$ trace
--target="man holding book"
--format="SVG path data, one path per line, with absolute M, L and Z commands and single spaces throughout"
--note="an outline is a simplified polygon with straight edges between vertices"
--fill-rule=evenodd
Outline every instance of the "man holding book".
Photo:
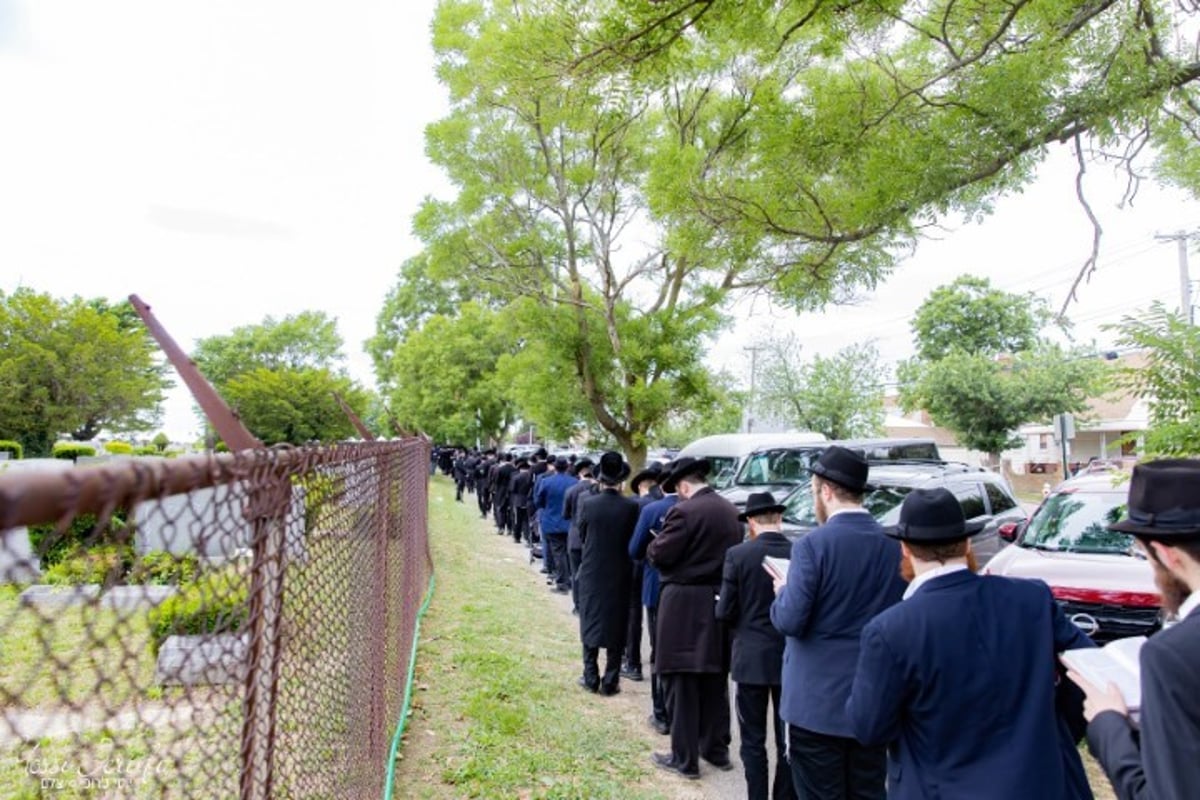
M 786 562 L 792 545 L 781 531 L 783 505 L 776 503 L 771 492 L 751 493 L 740 519 L 749 525 L 749 540 L 730 548 L 726 553 L 716 616 L 730 627 L 733 636 L 731 677 L 737 685 L 735 704 L 740 733 L 740 754 L 746 779 L 748 800 L 794 800 L 790 768 L 785 759 L 786 733 L 780 714 L 782 660 L 785 640 L 770 622 L 770 608 L 774 598 L 772 575 L 764 568 L 764 559 L 771 558 Z M 769 777 L 767 748 L 767 713 L 773 712 L 777 761 L 772 787 Z
M 1093 646 L 1087 636 L 1066 618 L 1045 583 L 974 574 L 968 567 L 972 526 L 967 525 L 960 504 L 947 488 L 913 489 L 902 504 L 899 524 L 887 532 L 898 540 L 914 575 L 902 601 L 871 620 L 862 631 L 861 649 L 846 710 L 857 738 L 866 745 L 890 744 L 888 800 L 915 800 L 927 798 L 1082 800 L 1092 796 L 1070 726 L 1058 712 L 1060 698 L 1056 688 L 1055 655 L 1067 649 Z
M 1135 466 L 1129 488 L 1128 518 L 1107 527 L 1111 530 L 1132 534 L 1150 561 L 1165 609 L 1179 620 L 1148 640 L 1140 650 L 1140 734 L 1135 730 L 1122 695 L 1115 686 L 1095 686 L 1075 672 L 1068 673 L 1086 692 L 1085 714 L 1089 720 L 1087 732 L 1090 750 L 1103 767 L 1121 800 L 1144 798 L 1155 800 L 1181 800 L 1200 796 L 1200 614 L 1196 611 L 1200 604 L 1200 460 L 1170 459 Z

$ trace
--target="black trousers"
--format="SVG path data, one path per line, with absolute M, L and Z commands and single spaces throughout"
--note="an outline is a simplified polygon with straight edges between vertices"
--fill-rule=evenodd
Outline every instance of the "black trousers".
M 552 574 L 555 580 L 556 588 L 565 589 L 570 588 L 570 568 L 567 549 L 567 532 L 546 534 L 544 538 L 543 551 L 547 548 L 545 542 L 548 542 L 553 555 Z
M 581 565 L 582 557 L 582 548 L 567 548 L 569 569 L 570 585 L 574 609 L 579 609 L 579 591 L 577 577 Z
M 523 506 L 514 506 L 512 510 L 513 522 L 512 536 L 515 542 L 529 541 L 529 521 L 528 508 Z
M 793 782 L 798 800 L 884 800 L 886 796 L 886 747 L 865 747 L 854 739 L 823 734 L 788 725 L 789 753 Z
M 482 517 L 486 518 L 488 511 L 491 506 L 491 501 L 490 494 L 487 490 L 485 485 L 481 482 L 479 490 L 477 494 L 477 501 Z
M 629 606 L 627 632 L 625 650 L 625 662 L 629 667 L 640 670 L 643 664 L 642 659 L 641 646 L 643 635 L 642 588 L 644 572 L 644 562 L 636 559 L 633 563 L 633 570 Z
M 662 678 L 654 669 L 656 641 L 657 617 L 657 606 L 647 606 L 646 611 L 650 642 L 650 649 L 649 660 L 651 667 L 651 688 L 652 710 L 654 718 L 669 725 L 671 720 L 665 697 L 665 690 Z
M 764 685 L 737 683 L 735 703 L 740 735 L 740 755 L 746 779 L 748 800 L 794 800 L 791 770 L 785 755 L 787 738 L 786 727 L 779 715 L 781 689 L 780 685 Z M 769 775 L 769 761 L 766 747 L 768 713 L 771 709 L 774 713 L 776 763 L 773 784 Z
M 619 688 L 620 668 L 622 656 L 622 648 L 605 648 L 606 655 L 604 673 L 600 675 L 598 667 L 599 648 L 583 645 L 583 678 L 588 687 L 594 691 L 598 690 L 613 692 Z
M 511 527 L 510 514 L 510 502 L 507 496 L 494 500 L 494 514 L 495 524 L 499 532 L 505 532 Z
M 663 675 L 667 701 L 671 713 L 670 732 L 672 756 L 682 770 L 690 772 L 698 771 L 700 757 L 718 764 L 728 760 L 731 738 L 727 673 L 668 673 Z

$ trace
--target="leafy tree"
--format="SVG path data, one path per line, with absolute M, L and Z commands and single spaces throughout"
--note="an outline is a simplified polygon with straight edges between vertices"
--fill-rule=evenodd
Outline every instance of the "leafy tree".
M 439 314 L 431 317 L 392 348 L 387 361 L 377 361 L 377 369 L 392 413 L 402 427 L 425 432 L 437 441 L 472 443 L 478 439 L 483 443 L 499 441 L 514 417 L 508 386 L 500 380 L 496 368 L 498 360 L 515 348 L 516 341 L 505 328 L 504 317 L 476 303 L 464 303 L 453 316 Z
M 269 369 L 283 368 L 296 370 L 308 368 L 337 370 L 345 359 L 342 353 L 343 341 L 337 330 L 336 321 L 322 311 L 306 311 L 277 320 L 268 315 L 262 323 L 237 327 L 229 333 L 199 340 L 192 355 L 205 377 L 218 389 L 239 374 L 261 367 Z
M 228 403 L 237 410 L 246 426 L 267 446 L 279 443 L 304 444 L 313 441 L 334 441 L 357 436 L 355 429 L 332 394 L 337 392 L 357 414 L 361 415 L 369 405 L 368 393 L 349 379 L 325 369 L 306 367 L 281 367 L 273 369 L 257 367 L 232 378 L 224 388 L 224 395 Z
M 712 388 L 714 395 L 714 403 L 701 409 L 687 409 L 673 413 L 656 432 L 655 441 L 657 445 L 682 448 L 694 440 L 707 436 L 739 431 L 748 398 L 748 392 L 737 388 L 740 381 L 726 371 L 712 377 Z
M 439 4 L 433 27 L 438 74 L 450 91 L 451 113 L 427 129 L 427 152 L 445 171 L 458 192 L 450 201 L 427 200 L 414 225 L 425 246 L 418 277 L 403 275 L 395 297 L 411 298 L 417 278 L 448 288 L 437 297 L 473 292 L 489 304 L 521 306 L 516 324 L 541 351 L 537 361 L 519 358 L 529 379 L 517 387 L 522 414 L 533 411 L 527 395 L 543 397 L 551 385 L 581 397 L 591 420 L 615 439 L 635 464 L 641 462 L 652 433 L 677 413 L 706 409 L 716 395 L 702 353 L 724 324 L 724 306 L 736 291 L 769 290 L 798 309 L 811 307 L 876 281 L 883 251 L 831 239 L 814 248 L 787 235 L 713 217 L 693 203 L 696 177 L 711 172 L 730 179 L 748 167 L 741 120 L 753 101 L 753 88 L 727 93 L 723 87 L 741 86 L 739 66 L 644 81 L 636 70 L 580 71 L 573 66 L 590 50 L 602 7 L 583 4 L 521 4 L 448 0 Z M 380 322 L 380 331 L 397 332 L 421 316 L 397 301 Z M 574 409 L 555 409 L 552 424 L 566 423 Z M 532 377 L 533 369 L 545 369 L 550 376 Z
M 1189 35 L 1200 19 L 1200 6 L 1134 0 L 1007 2 L 815 2 L 811 0 L 616 0 L 593 29 L 590 51 L 574 63 L 578 70 L 602 73 L 632 71 L 640 81 L 704 80 L 723 71 L 732 78 L 710 84 L 710 93 L 745 101 L 730 134 L 740 145 L 711 158 L 679 161 L 680 200 L 708 219 L 718 235 L 753 230 L 830 250 L 823 270 L 845 270 L 845 244 L 878 253 L 886 262 L 890 245 L 907 242 L 936 216 L 955 210 L 969 217 L 988 213 L 994 197 L 1027 184 L 1051 146 L 1069 142 L 1077 149 L 1081 174 L 1089 157 L 1124 162 L 1130 169 L 1130 198 L 1136 190 L 1139 161 L 1154 158 L 1155 174 L 1195 193 L 1200 186 L 1199 107 L 1196 87 L 1200 66 Z
M 170 444 L 170 439 L 165 432 L 159 431 L 152 440 L 152 443 L 155 449 L 159 452 L 164 452 Z
M 830 357 L 816 356 L 806 363 L 801 359 L 799 343 L 793 335 L 784 339 L 771 341 L 767 345 L 757 406 L 787 420 L 799 429 L 822 433 L 832 440 L 881 434 L 883 427 L 883 370 L 877 349 L 872 344 L 850 345 Z
M 269 316 L 260 324 L 237 327 L 229 334 L 204 338 L 197 343 L 193 356 L 199 368 L 231 407 L 238 412 L 244 425 L 267 445 L 285 442 L 299 445 L 313 440 L 330 441 L 357 435 L 355 430 L 331 393 L 338 391 L 360 418 L 366 413 L 369 394 L 346 376 L 343 366 L 342 339 L 333 320 L 323 312 L 306 311 L 277 320 Z
M 46 455 L 61 433 L 81 441 L 93 438 L 103 429 L 125 432 L 145 431 L 155 424 L 165 389 L 171 385 L 157 347 L 128 303 L 111 304 L 104 300 L 58 299 L 22 287 L 8 294 L 0 291 L 0 430 L 20 441 L 31 455 Z
M 1043 302 L 1031 296 L 1006 293 L 992 288 L 988 281 L 966 276 L 933 291 L 918 310 L 912 324 L 918 356 L 899 365 L 900 399 L 906 410 L 925 409 L 934 422 L 955 432 L 961 444 L 990 454 L 996 464 L 1002 451 L 1020 445 L 1016 430 L 1025 423 L 1048 420 L 1056 413 L 1081 413 L 1100 386 L 1106 370 L 1092 355 L 1081 350 L 1065 350 L 1040 336 L 1040 326 L 1047 317 Z M 994 327 L 978 324 L 979 318 L 989 321 Z
M 1195 457 L 1200 455 L 1200 328 L 1191 324 L 1180 315 L 1167 311 L 1161 303 L 1154 303 L 1146 314 L 1138 316 L 1125 316 L 1116 328 L 1119 333 L 1119 344 L 1144 350 L 1148 363 L 1143 367 L 1123 369 L 1119 374 L 1119 380 L 1138 395 L 1148 401 L 1150 410 L 1150 426 L 1145 435 L 1145 450 L 1150 455 L 1168 457 Z

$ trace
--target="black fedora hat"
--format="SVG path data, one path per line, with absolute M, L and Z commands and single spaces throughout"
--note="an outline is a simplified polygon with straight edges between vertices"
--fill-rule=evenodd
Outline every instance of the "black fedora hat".
M 638 473 L 631 479 L 630 484 L 631 490 L 635 493 L 639 491 L 639 485 L 648 480 L 657 483 L 661 482 L 664 473 L 663 466 L 660 462 L 650 462 L 643 470 Z
M 660 485 L 665 493 L 674 493 L 678 483 L 681 479 L 693 475 L 706 476 L 712 466 L 709 460 L 704 458 L 682 457 L 672 463 L 670 470 Z
M 1165 459 L 1134 466 L 1129 488 L 1127 518 L 1108 526 L 1109 530 L 1133 534 L 1145 538 L 1159 540 L 1200 538 L 1200 459 Z
M 530 465 L 527 459 L 522 457 L 517 459 L 515 466 L 519 469 L 527 469 Z
M 884 529 L 887 535 L 902 540 L 922 544 L 936 544 L 953 542 L 965 538 L 981 530 L 982 524 L 967 522 L 960 504 L 952 492 L 942 487 L 927 489 L 918 488 L 910 491 L 901 505 L 899 523 Z
M 745 521 L 750 517 L 772 513 L 780 513 L 786 509 L 785 505 L 776 502 L 774 497 L 769 491 L 759 493 L 751 493 L 748 497 L 745 509 L 737 518 L 741 521 Z
M 823 450 L 811 467 L 811 472 L 824 479 L 854 492 L 862 492 L 866 485 L 869 469 L 866 459 L 861 455 L 849 449 L 836 445 L 831 445 Z
M 601 482 L 615 485 L 620 483 L 628 477 L 631 471 L 630 465 L 622 458 L 621 454 L 615 451 L 607 451 L 601 455 L 595 475 Z

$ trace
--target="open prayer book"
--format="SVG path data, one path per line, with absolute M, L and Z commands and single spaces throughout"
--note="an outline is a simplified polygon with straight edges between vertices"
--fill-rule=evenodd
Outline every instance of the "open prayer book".
M 786 580 L 790 563 L 789 559 L 778 558 L 770 556 L 764 556 L 763 561 L 763 568 L 771 575 L 773 579 Z
M 1140 708 L 1141 692 L 1139 658 L 1140 649 L 1146 641 L 1145 635 L 1114 640 L 1101 648 L 1074 649 L 1063 652 L 1060 657 L 1063 663 L 1098 688 L 1103 688 L 1110 682 L 1119 688 L 1133 719 Z

